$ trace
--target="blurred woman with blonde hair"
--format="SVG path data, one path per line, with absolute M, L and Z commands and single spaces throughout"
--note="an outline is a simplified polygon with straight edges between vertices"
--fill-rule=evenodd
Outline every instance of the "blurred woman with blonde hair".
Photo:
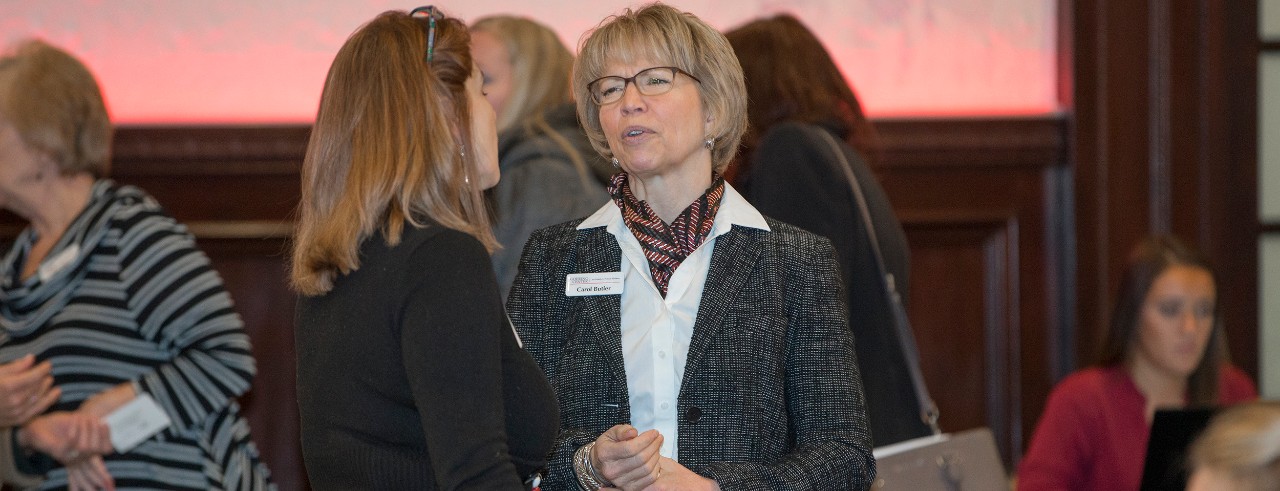
M 472 52 L 484 77 L 483 90 L 498 115 L 498 154 L 502 180 L 488 194 L 494 217 L 493 232 L 502 248 L 493 254 L 493 263 L 504 298 L 516 274 L 520 252 L 534 230 L 589 214 L 606 201 L 605 184 L 615 169 L 592 149 L 577 119 L 568 83 L 574 57 L 551 29 L 530 19 L 512 16 L 490 16 L 472 23 Z
M 1191 474 L 1186 491 L 1280 491 L 1280 401 L 1262 401 L 1242 405 L 1228 409 L 1214 417 L 1210 425 L 1191 447 L 1190 453 Z

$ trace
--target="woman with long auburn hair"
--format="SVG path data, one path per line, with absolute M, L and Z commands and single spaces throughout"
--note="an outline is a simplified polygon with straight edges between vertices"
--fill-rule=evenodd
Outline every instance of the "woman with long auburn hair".
M 506 320 L 488 254 L 494 247 L 481 193 L 498 182 L 495 114 L 481 92 L 481 75 L 471 59 L 467 26 L 430 6 L 409 12 L 393 11 L 381 14 L 355 32 L 340 49 L 329 71 L 302 171 L 302 194 L 293 254 L 292 285 L 300 294 L 296 323 L 303 453 L 311 484 L 317 489 L 526 489 L 536 486 L 557 426 L 557 408 L 549 386 Z

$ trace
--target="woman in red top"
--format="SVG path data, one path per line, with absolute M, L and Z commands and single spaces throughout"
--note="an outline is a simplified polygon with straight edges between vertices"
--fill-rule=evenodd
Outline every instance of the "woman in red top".
M 1152 237 L 1139 244 L 1131 254 L 1113 314 L 1100 365 L 1070 375 L 1053 390 L 1018 474 L 1018 490 L 1135 490 L 1139 488 L 1151 420 L 1156 409 L 1231 404 L 1257 398 L 1256 389 L 1245 374 L 1228 363 L 1213 270 L 1203 255 L 1171 237 Z

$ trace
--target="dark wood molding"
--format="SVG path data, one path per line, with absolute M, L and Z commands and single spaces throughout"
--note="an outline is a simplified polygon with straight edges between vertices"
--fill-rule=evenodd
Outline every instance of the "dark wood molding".
M 1262 41 L 1258 45 L 1259 50 L 1263 52 L 1267 52 L 1268 54 L 1276 52 L 1280 52 L 1280 41 L 1276 40 Z
M 921 119 L 912 120 L 891 118 L 876 119 L 874 123 L 880 135 L 885 157 L 880 167 L 910 167 L 965 166 L 995 167 L 1002 166 L 1035 166 L 1058 165 L 1063 162 L 1062 150 L 1065 146 L 1065 115 L 1048 115 L 1033 117 Z
M 113 146 L 113 159 L 118 162 L 178 162 L 190 165 L 184 168 L 184 174 L 194 171 L 250 173 L 279 172 L 272 166 L 261 166 L 260 162 L 287 161 L 300 163 L 305 151 L 310 132 L 310 125 L 228 126 L 193 125 L 181 126 L 156 126 L 130 125 L 117 128 Z M 229 162 L 241 166 L 234 169 L 211 168 L 192 164 L 198 162 Z M 163 172 L 164 168 L 151 168 L 131 165 L 114 172 Z

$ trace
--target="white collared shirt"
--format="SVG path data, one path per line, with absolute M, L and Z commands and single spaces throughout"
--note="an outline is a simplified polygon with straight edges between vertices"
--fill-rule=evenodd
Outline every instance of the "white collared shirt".
M 678 426 L 677 401 L 693 330 L 716 238 L 730 231 L 734 225 L 770 230 L 762 215 L 727 183 L 711 232 L 701 245 L 680 264 L 669 280 L 667 297 L 663 298 L 653 280 L 640 243 L 625 224 L 617 206 L 611 201 L 580 223 L 578 230 L 603 227 L 617 238 L 622 252 L 621 271 L 625 282 L 621 302 L 621 342 L 629 396 L 631 424 L 639 430 L 657 429 L 665 439 L 659 453 L 678 461 Z

